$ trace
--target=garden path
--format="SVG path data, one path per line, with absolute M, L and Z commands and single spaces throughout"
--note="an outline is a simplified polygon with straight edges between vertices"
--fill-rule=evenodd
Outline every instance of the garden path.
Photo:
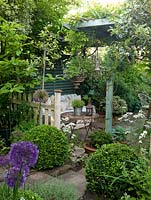
M 26 181 L 26 184 L 29 184 L 29 186 L 36 183 L 36 185 L 39 181 L 41 183 L 43 182 L 45 183 L 49 181 L 54 181 L 55 178 L 60 179 L 64 181 L 69 184 L 71 184 L 75 187 L 78 198 L 81 199 L 84 194 L 86 190 L 86 180 L 84 174 L 84 170 L 82 169 L 78 171 L 69 170 L 65 173 L 56 177 L 49 175 L 47 171 L 34 171 L 36 170 L 31 171 L 31 172 Z M 3 181 L 4 169 L 0 168 L 0 184 Z

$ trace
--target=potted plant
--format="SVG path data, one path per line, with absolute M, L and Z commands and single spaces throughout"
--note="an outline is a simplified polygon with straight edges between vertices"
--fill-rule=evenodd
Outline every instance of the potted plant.
M 65 78 L 72 79 L 73 83 L 75 84 L 75 88 L 78 88 L 80 84 L 80 83 L 84 81 L 86 76 L 91 73 L 94 69 L 94 66 L 92 61 L 89 57 L 85 57 L 81 55 L 77 55 L 72 57 L 71 58 L 66 64 L 66 68 L 64 70 L 64 74 Z
M 104 130 L 100 129 L 98 130 L 94 130 L 96 131 L 91 132 L 91 134 L 90 134 L 88 139 L 89 139 L 84 145 L 84 147 L 87 153 L 89 154 L 95 151 L 97 147 L 98 148 L 100 147 L 104 144 L 109 144 L 113 142 L 112 137 L 112 135 L 108 133 L 107 134 Z
M 83 100 L 76 99 L 72 101 L 72 105 L 74 109 L 74 115 L 81 115 L 82 111 L 82 108 L 85 104 Z

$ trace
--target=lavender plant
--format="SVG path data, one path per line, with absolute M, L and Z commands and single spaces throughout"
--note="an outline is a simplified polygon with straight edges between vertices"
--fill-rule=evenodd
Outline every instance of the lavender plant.
M 8 155 L 4 155 L 0 157 L 0 165 L 6 168 L 7 169 L 5 175 L 5 182 L 8 187 L 13 189 L 13 199 L 15 200 L 17 197 L 18 193 L 18 189 L 23 186 L 24 183 L 28 174 L 29 174 L 30 167 L 34 167 L 35 163 L 36 164 L 38 157 L 39 151 L 36 145 L 32 144 L 31 142 L 25 141 L 23 142 L 18 142 L 11 145 L 10 152 L 9 151 Z

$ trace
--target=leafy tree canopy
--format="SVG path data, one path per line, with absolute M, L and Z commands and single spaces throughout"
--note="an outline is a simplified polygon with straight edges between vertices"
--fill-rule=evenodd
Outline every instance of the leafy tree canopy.
M 115 28 L 113 30 L 113 34 L 116 35 L 117 41 L 118 39 L 117 46 L 119 47 L 120 51 L 120 53 L 125 57 L 126 55 L 130 63 L 135 62 L 142 60 L 143 60 L 148 64 L 150 65 L 151 53 L 151 49 L 150 45 L 151 39 L 151 0 L 132 0 L 128 2 L 126 7 L 123 11 L 117 20 L 118 21 L 116 24 Z

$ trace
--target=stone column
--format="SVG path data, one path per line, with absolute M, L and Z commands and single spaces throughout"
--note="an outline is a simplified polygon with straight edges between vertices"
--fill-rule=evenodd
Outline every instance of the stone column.
M 62 90 L 54 90 L 55 95 L 55 99 L 54 112 L 54 126 L 59 129 L 60 129 L 60 125 L 61 117 L 60 119 L 61 113 L 61 94 Z

